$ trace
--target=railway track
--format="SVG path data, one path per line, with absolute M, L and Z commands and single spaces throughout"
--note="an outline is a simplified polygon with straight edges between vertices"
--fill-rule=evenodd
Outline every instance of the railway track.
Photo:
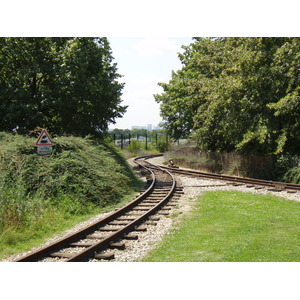
M 181 188 L 176 186 L 176 181 L 173 175 L 169 171 L 150 164 L 146 161 L 147 157 L 143 157 L 135 160 L 144 173 L 147 179 L 144 191 L 137 197 L 127 205 L 115 211 L 99 221 L 77 232 L 34 252 L 28 254 L 14 261 L 21 262 L 54 261 L 74 262 L 81 261 L 107 260 L 114 258 L 114 253 L 109 251 L 109 249 L 116 248 L 121 250 L 126 248 L 125 241 L 128 239 L 138 239 L 137 232 L 147 230 L 146 225 L 155 225 L 161 214 L 168 214 L 172 206 L 176 205 L 176 199 L 183 193 Z
M 250 178 L 233 176 L 217 174 L 205 172 L 194 170 L 190 170 L 171 167 L 163 166 L 159 166 L 162 168 L 174 174 L 210 179 L 225 181 L 228 183 L 236 185 L 240 184 L 244 184 L 250 187 L 252 186 L 258 188 L 266 188 L 270 191 L 285 191 L 293 193 L 294 192 L 300 191 L 300 184 L 296 184 L 264 180 Z
M 147 181 L 144 189 L 139 196 L 125 206 L 117 210 L 95 223 L 48 246 L 34 252 L 28 254 L 16 260 L 17 262 L 50 261 L 65 261 L 69 262 L 82 261 L 108 260 L 114 258 L 114 253 L 109 250 L 115 248 L 121 250 L 125 249 L 127 239 L 138 239 L 137 232 L 147 230 L 147 226 L 155 226 L 157 222 L 162 214 L 168 214 L 172 206 L 176 205 L 176 201 L 183 192 L 183 187 L 176 187 L 176 181 L 173 174 L 225 181 L 226 184 L 241 185 L 246 185 L 247 187 L 266 188 L 271 191 L 285 191 L 293 193 L 300 192 L 300 185 L 294 184 L 270 181 L 216 174 L 192 170 L 183 169 L 153 164 L 147 160 L 156 156 L 146 156 L 135 159 L 135 161 L 146 177 Z

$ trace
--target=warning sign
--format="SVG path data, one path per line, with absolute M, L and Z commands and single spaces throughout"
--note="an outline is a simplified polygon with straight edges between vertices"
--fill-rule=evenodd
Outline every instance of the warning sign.
M 36 143 L 35 146 L 52 146 L 53 144 L 53 143 L 49 135 L 45 129 L 44 128 L 38 138 Z

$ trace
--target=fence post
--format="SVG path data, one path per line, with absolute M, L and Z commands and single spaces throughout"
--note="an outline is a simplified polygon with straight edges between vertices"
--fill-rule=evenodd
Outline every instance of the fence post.
M 145 138 L 146 136 L 146 150 L 148 150 L 148 146 L 147 133 L 146 134 Z
M 166 132 L 166 150 L 168 150 L 168 134 Z

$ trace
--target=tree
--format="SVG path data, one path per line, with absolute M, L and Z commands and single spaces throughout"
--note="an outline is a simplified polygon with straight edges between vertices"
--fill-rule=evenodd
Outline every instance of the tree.
M 173 74 L 171 81 L 167 84 L 158 83 L 164 88 L 164 93 L 160 95 L 155 95 L 156 100 L 161 103 L 161 113 L 166 123 L 166 127 L 171 135 L 175 136 L 192 132 L 198 144 L 203 150 L 218 151 L 237 151 L 242 153 L 267 154 L 288 152 L 299 153 L 299 145 L 299 38 L 194 38 L 194 43 L 185 47 L 185 52 L 179 56 L 183 64 L 182 70 Z
M 121 106 L 121 94 L 124 84 L 117 82 L 121 76 L 117 73 L 116 63 L 112 63 L 113 57 L 107 38 L 0 38 L 0 130 L 9 131 L 18 126 L 21 132 L 27 132 L 37 126 L 45 127 L 57 134 L 69 133 L 79 135 L 96 134 L 107 129 L 109 123 L 115 123 L 115 118 L 120 117 L 126 112 L 126 106 Z

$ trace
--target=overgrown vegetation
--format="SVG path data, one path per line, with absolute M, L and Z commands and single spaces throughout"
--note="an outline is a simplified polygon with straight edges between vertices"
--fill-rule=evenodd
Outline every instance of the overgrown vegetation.
M 295 167 L 291 169 L 287 172 L 286 173 L 283 178 L 283 179 L 285 182 L 289 182 L 293 183 L 300 184 L 300 167 Z
M 173 146 L 165 155 L 168 161 L 171 157 L 177 165 L 184 167 L 206 171 L 208 172 L 221 173 L 238 176 L 289 182 L 294 183 L 299 183 L 300 174 L 298 164 L 299 166 L 300 160 L 298 156 L 286 155 L 277 156 L 273 155 L 266 156 L 252 155 L 243 155 L 232 152 L 228 153 L 208 152 L 202 151 L 192 141 L 186 144 L 178 146 Z
M 171 143 L 165 130 L 163 129 L 154 130 L 140 129 L 131 129 L 133 130 L 125 129 L 126 130 L 116 128 L 108 132 L 108 134 L 115 144 L 119 145 L 123 149 L 125 149 L 131 153 L 135 155 L 140 155 L 140 153 L 145 151 L 150 152 L 157 153 L 157 151 L 161 153 L 165 152 L 171 145 Z
M 205 193 L 199 197 L 194 210 L 190 214 L 185 216 L 177 228 L 172 231 L 170 235 L 166 235 L 161 243 L 143 261 L 168 262 L 265 262 L 298 262 L 300 258 L 299 230 L 298 225 L 300 221 L 299 209 L 300 203 L 269 195 L 259 195 L 234 191 L 216 191 Z
M 1 248 L 28 241 L 28 236 L 35 240 L 35 235 L 39 237 L 54 231 L 62 227 L 72 223 L 74 219 L 80 219 L 102 211 L 106 206 L 118 205 L 123 200 L 125 195 L 131 194 L 140 188 L 141 184 L 115 147 L 107 143 L 101 144 L 88 138 L 71 137 L 60 137 L 54 138 L 55 148 L 51 156 L 39 156 L 34 146 L 36 140 L 33 138 L 0 132 L 0 224 Z

